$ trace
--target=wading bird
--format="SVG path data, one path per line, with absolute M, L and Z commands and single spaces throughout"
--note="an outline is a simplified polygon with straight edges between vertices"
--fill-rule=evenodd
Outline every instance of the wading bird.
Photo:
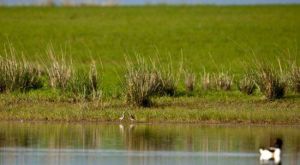
M 134 115 L 132 114 L 130 114 L 130 119 L 131 121 L 135 121 L 136 119 Z
M 121 121 L 125 118 L 125 112 L 123 110 L 122 116 L 118 119 Z
M 275 143 L 274 146 L 271 147 L 267 149 L 261 148 L 259 149 L 260 155 L 260 162 L 263 164 L 272 162 L 276 164 L 280 164 L 281 160 L 281 147 L 282 149 L 283 142 L 282 140 L 278 138 Z

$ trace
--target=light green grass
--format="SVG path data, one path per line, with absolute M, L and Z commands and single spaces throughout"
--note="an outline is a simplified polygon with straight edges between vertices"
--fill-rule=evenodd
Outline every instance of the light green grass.
M 131 56 L 138 53 L 146 57 L 156 57 L 158 51 L 163 62 L 169 61 L 169 54 L 175 64 L 183 53 L 187 68 L 188 67 L 198 73 L 205 67 L 207 71 L 228 70 L 234 73 L 241 73 L 245 66 L 245 59 L 249 59 L 253 53 L 260 59 L 266 59 L 274 63 L 277 56 L 286 59 L 290 56 L 300 58 L 296 48 L 299 48 L 300 28 L 300 5 L 289 5 L 279 6 L 166 6 L 114 7 L 78 7 L 74 8 L 58 7 L 0 7 L 0 22 L 1 26 L 0 37 L 0 54 L 4 51 L 4 43 L 11 42 L 18 52 L 23 52 L 25 57 L 41 60 L 46 63 L 46 48 L 50 43 L 58 53 L 61 49 L 71 56 L 77 67 L 83 67 L 89 65 L 92 58 L 97 60 L 101 59 L 103 66 L 103 88 L 108 93 L 114 93 L 119 79 L 115 72 L 122 72 L 122 68 L 125 64 L 124 54 Z
M 256 92 L 253 96 L 246 96 L 237 91 L 235 83 L 231 92 L 213 91 L 200 91 L 196 85 L 196 91 L 188 94 L 183 93 L 184 79 L 179 84 L 179 90 L 175 97 L 153 98 L 154 106 L 150 109 L 139 109 L 126 106 L 123 99 L 119 80 L 124 80 L 125 64 L 125 56 L 132 59 L 137 54 L 146 58 L 157 59 L 158 56 L 162 64 L 179 64 L 183 56 L 184 69 L 194 72 L 196 76 L 196 84 L 200 82 L 199 75 L 205 67 L 206 72 L 228 72 L 236 77 L 243 73 L 254 58 L 258 61 L 264 60 L 272 64 L 277 64 L 277 57 L 284 61 L 290 60 L 299 64 L 300 60 L 298 51 L 300 35 L 300 5 L 268 6 L 169 6 L 83 7 L 70 8 L 64 7 L 0 7 L 0 55 L 5 55 L 6 44 L 11 43 L 18 53 L 17 58 L 23 56 L 30 61 L 36 60 L 45 65 L 51 61 L 46 52 L 49 47 L 54 49 L 58 54 L 62 52 L 66 54 L 66 59 L 71 59 L 76 69 L 88 68 L 92 60 L 96 61 L 101 81 L 102 99 L 91 102 L 83 102 L 69 98 L 57 90 L 51 90 L 47 87 L 25 93 L 5 93 L 0 95 L 0 120 L 39 120 L 62 121 L 117 121 L 124 110 L 136 115 L 138 122 L 225 122 L 300 124 L 299 109 L 299 95 L 289 93 L 284 99 L 270 102 L 263 99 L 261 94 Z

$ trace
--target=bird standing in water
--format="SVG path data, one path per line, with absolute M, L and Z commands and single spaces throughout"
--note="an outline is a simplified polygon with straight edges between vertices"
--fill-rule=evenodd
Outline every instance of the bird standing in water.
M 123 110 L 122 116 L 118 119 L 121 121 L 125 118 L 125 112 Z
M 259 153 L 260 151 L 260 159 L 261 163 L 265 163 L 274 162 L 276 164 L 280 164 L 281 160 L 281 150 L 283 143 L 283 142 L 280 138 L 276 139 L 275 145 L 271 147 L 270 147 L 267 149 L 260 148 Z

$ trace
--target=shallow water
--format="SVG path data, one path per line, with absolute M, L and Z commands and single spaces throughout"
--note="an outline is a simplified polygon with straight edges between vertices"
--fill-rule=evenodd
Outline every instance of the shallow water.
M 299 126 L 257 126 L 209 125 L 183 124 L 138 124 L 134 125 L 126 124 L 88 124 L 70 123 L 72 124 L 28 123 L 4 122 L 0 124 L 0 164 L 18 165 L 57 164 L 71 165 L 78 164 L 112 164 L 116 165 L 120 164 L 137 165 L 143 164 L 148 165 L 157 165 L 161 164 L 168 165 L 185 164 L 189 165 L 196 164 L 220 165 L 231 164 L 259 164 L 259 159 L 258 148 L 261 146 L 269 146 L 277 137 L 282 138 L 284 142 L 282 160 L 282 164 L 295 165 L 300 163 L 300 139 Z

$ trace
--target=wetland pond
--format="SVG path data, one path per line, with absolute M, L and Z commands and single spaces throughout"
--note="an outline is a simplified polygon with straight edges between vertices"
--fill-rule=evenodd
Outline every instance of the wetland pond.
M 275 126 L 269 125 L 265 126 L 249 125 L 215 125 L 181 124 L 121 124 L 117 123 L 113 124 L 103 123 L 64 123 L 0 122 L 0 165 L 37 165 L 41 164 L 46 165 L 55 164 L 60 165 L 102 164 L 121 165 L 175 165 L 179 164 L 190 165 L 196 164 L 217 165 L 248 165 L 259 164 L 259 157 L 258 148 L 262 146 L 270 146 L 276 138 L 280 138 L 284 141 L 282 159 L 281 164 L 292 165 L 300 164 L 300 137 L 299 126 Z

